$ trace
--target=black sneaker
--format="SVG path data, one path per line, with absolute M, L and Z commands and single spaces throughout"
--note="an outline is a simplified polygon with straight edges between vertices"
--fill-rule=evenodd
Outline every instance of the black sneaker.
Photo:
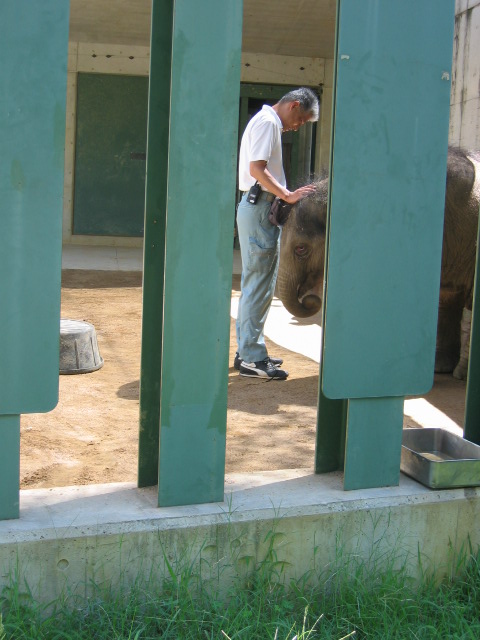
M 239 354 L 238 350 L 235 355 L 234 362 L 234 369 L 236 370 L 240 370 L 240 366 L 242 362 L 242 360 L 239 355 Z
M 272 362 L 268 357 L 262 361 L 249 363 L 242 361 L 240 365 L 240 375 L 248 377 L 254 377 L 284 380 L 289 376 L 288 372 L 276 367 Z
M 234 369 L 236 370 L 240 370 L 240 366 L 242 362 L 242 360 L 240 357 L 238 352 L 236 352 L 234 360 Z M 267 357 L 268 360 L 276 367 L 278 367 L 283 364 L 283 359 L 279 358 L 275 358 Z

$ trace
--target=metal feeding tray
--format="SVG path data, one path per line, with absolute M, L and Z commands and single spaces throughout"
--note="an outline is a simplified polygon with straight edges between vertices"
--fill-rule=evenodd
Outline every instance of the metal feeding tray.
M 475 486 L 480 486 L 480 446 L 442 429 L 438 428 L 416 428 L 412 429 L 404 429 L 401 454 L 401 471 L 417 480 L 428 487 L 436 489 Z

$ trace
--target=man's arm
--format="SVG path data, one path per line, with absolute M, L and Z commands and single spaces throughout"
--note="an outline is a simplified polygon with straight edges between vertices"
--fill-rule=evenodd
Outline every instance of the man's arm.
M 266 161 L 260 160 L 262 161 L 254 161 L 250 162 L 249 168 L 251 176 L 261 184 L 264 189 L 272 193 L 282 199 L 289 204 L 293 204 L 304 197 L 315 191 L 315 187 L 312 185 L 308 185 L 300 188 L 293 192 L 288 191 L 286 188 L 281 186 L 268 170 Z

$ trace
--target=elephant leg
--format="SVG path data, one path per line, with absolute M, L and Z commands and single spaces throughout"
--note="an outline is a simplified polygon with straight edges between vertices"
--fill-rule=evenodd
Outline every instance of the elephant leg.
M 470 339 L 472 315 L 472 310 L 464 307 L 461 322 L 460 349 L 460 358 L 458 363 L 453 372 L 453 377 L 460 380 L 466 380 L 468 372 L 468 365 L 470 345 Z
M 464 301 L 464 293 L 463 289 L 441 288 L 440 291 L 435 362 L 435 373 L 451 373 L 454 369 L 458 362 L 460 350 L 460 327 L 462 312 Z

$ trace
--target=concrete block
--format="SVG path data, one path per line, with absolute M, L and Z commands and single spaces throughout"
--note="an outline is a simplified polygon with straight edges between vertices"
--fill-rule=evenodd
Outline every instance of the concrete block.
M 385 562 L 407 563 L 412 576 L 418 575 L 418 552 L 422 558 L 423 568 L 448 572 L 454 555 L 470 540 L 475 549 L 480 541 L 480 488 L 432 491 L 402 475 L 399 487 L 344 492 L 342 488 L 342 476 L 338 473 L 314 475 L 306 469 L 227 475 L 224 502 L 183 507 L 156 508 L 156 488 L 138 489 L 131 483 L 96 485 L 50 489 L 25 490 L 21 492 L 20 519 L 0 522 L 0 591 L 16 577 L 21 590 L 27 583 L 35 598 L 45 603 L 60 597 L 71 597 L 73 602 L 93 594 L 95 585 L 113 589 L 156 583 L 168 575 L 167 561 L 180 574 L 187 566 L 208 581 L 216 581 L 221 589 L 227 588 L 234 578 L 244 576 L 273 552 L 285 579 L 310 575 L 312 579 L 325 579 L 339 562 L 348 562 L 354 556 L 373 567 Z

